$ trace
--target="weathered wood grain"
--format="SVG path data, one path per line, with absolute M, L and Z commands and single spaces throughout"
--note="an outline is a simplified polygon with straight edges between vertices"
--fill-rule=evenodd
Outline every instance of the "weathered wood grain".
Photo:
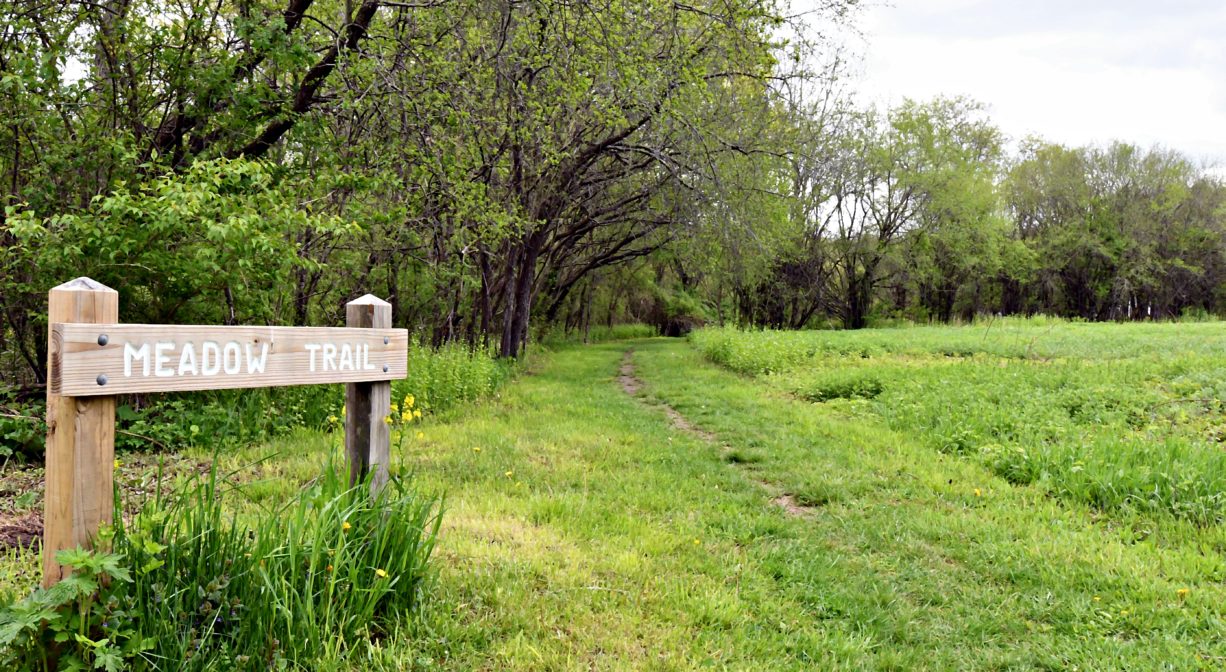
M 389 425 L 391 390 L 390 382 L 358 382 L 346 384 L 346 450 L 350 467 L 350 485 L 355 484 L 369 473 L 372 495 L 383 488 L 389 477 L 388 467 L 390 459 L 390 429 Z M 392 320 L 391 304 L 369 294 L 346 304 L 346 325 L 360 331 L 377 331 L 389 328 Z
M 44 514 L 43 585 L 49 587 L 64 578 L 69 570 L 60 566 L 54 557 L 57 551 L 89 546 L 101 524 L 110 522 L 113 510 L 114 421 L 115 401 L 113 396 L 74 397 L 48 387 Z M 118 292 L 87 278 L 79 278 L 50 290 L 48 317 L 50 323 L 112 323 L 118 321 Z M 53 368 L 64 343 L 49 332 L 49 366 Z
M 356 382 L 384 381 L 406 377 L 408 336 L 405 329 L 359 328 L 277 327 L 114 324 L 74 324 L 52 318 L 49 389 L 56 394 L 82 396 Z

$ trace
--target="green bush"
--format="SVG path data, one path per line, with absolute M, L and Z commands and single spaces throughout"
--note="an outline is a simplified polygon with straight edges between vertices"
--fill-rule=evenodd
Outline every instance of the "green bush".
M 440 523 L 439 501 L 419 495 L 397 477 L 374 499 L 365 483 L 350 489 L 346 476 L 329 467 L 322 478 L 279 509 L 264 511 L 249 528 L 224 512 L 217 473 L 189 481 L 176 497 L 150 500 L 132 520 L 126 523 L 117 508 L 113 527 L 99 536 L 105 552 L 63 551 L 57 557 L 77 571 L 51 589 L 39 589 L 23 600 L 0 606 L 0 661 L 5 669 L 256 670 L 315 667 L 320 661 L 338 661 L 360 653 L 423 603 L 429 579 L 429 562 Z
M 321 429 L 336 428 L 344 401 L 343 385 L 307 385 L 275 388 L 182 393 L 121 398 L 117 412 L 116 450 L 171 450 L 186 446 L 213 448 L 257 443 L 285 435 L 299 427 Z M 472 350 L 458 343 L 434 349 L 414 341 L 409 348 L 408 378 L 393 382 L 393 399 L 402 405 L 405 398 L 412 395 L 423 414 L 442 411 L 490 395 L 514 373 L 515 363 L 496 359 L 490 353 Z M 19 404 L 0 396 L 0 462 L 12 456 L 22 461 L 40 461 L 44 455 L 45 405 L 41 400 Z

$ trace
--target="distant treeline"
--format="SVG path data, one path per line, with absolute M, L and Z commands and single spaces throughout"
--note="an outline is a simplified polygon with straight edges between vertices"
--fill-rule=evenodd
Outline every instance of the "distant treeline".
M 1223 184 L 1178 155 L 1126 146 L 1077 150 L 1029 142 L 1019 157 L 1006 156 L 1001 135 L 974 103 L 959 99 L 907 104 L 884 113 L 861 108 L 844 88 L 844 57 L 836 35 L 853 20 L 858 0 L 834 0 L 802 13 L 773 0 L 599 2 L 480 0 L 417 2 L 306 0 L 104 0 L 89 3 L 0 0 L 0 372 L 7 383 L 29 389 L 45 380 L 47 289 L 86 274 L 121 291 L 121 318 L 135 323 L 340 324 L 345 301 L 370 291 L 391 301 L 396 322 L 434 344 L 459 341 L 515 358 L 541 330 L 588 330 L 592 324 L 645 320 L 675 334 L 699 322 L 860 327 L 876 316 L 939 320 L 985 312 L 1045 312 L 1099 319 L 1158 317 L 1222 309 Z
M 737 319 L 759 325 L 797 328 L 830 321 L 850 329 L 865 326 L 870 316 L 944 322 L 986 314 L 1042 314 L 1098 320 L 1171 319 L 1189 313 L 1220 314 L 1226 311 L 1226 182 L 1177 152 L 1118 143 L 1105 147 L 1072 148 L 1028 139 L 1015 157 L 1002 152 L 1002 135 L 972 102 L 941 99 L 925 104 L 907 103 L 880 118 L 871 113 L 850 114 L 842 131 L 820 137 L 817 153 L 797 155 L 789 236 L 757 277 L 733 283 Z

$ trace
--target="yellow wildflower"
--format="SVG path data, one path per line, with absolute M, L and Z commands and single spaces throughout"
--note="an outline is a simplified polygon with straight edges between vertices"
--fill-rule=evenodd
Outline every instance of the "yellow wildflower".
M 974 494 L 976 497 L 980 497 L 982 495 L 981 490 L 980 488 L 975 488 L 974 490 Z
M 478 453 L 481 452 L 481 448 L 479 447 L 473 447 L 472 449 L 473 451 Z
M 420 440 L 424 439 L 425 437 L 424 433 L 419 431 L 416 436 L 417 439 Z
M 695 538 L 693 541 L 694 545 L 699 546 L 701 543 L 699 539 Z
M 333 565 L 330 564 L 326 566 L 326 572 L 331 573 L 334 569 Z
M 375 574 L 380 578 L 386 578 L 388 575 L 386 571 L 380 568 L 375 569 Z
M 406 410 L 401 414 L 401 419 L 405 422 L 410 422 L 413 417 L 410 411 Z
M 334 415 L 330 415 L 327 420 L 331 424 L 337 424 L 338 422 L 338 418 Z
M 394 402 L 392 402 L 390 406 L 392 412 L 395 413 L 399 412 L 399 406 Z
M 389 415 L 384 417 L 384 422 L 389 425 L 392 424 L 393 420 L 391 416 Z
M 415 400 L 415 396 L 411 395 L 406 396 L 404 401 L 404 405 L 410 408 L 414 406 Z
M 344 521 L 342 524 L 342 530 L 346 532 L 350 530 L 352 526 L 351 525 L 348 521 Z
M 508 479 L 512 477 L 514 473 L 512 470 L 505 471 L 505 475 Z
M 346 406 L 343 405 L 341 411 L 341 415 L 343 418 L 346 414 Z
M 1186 597 L 1190 592 L 1189 588 L 1184 587 L 1177 590 L 1176 592 L 1179 597 L 1182 598 Z
M 422 417 L 422 413 L 420 409 L 414 409 L 413 413 L 414 417 L 419 419 Z
M 120 462 L 117 458 L 114 461 L 114 468 L 119 470 L 120 466 Z

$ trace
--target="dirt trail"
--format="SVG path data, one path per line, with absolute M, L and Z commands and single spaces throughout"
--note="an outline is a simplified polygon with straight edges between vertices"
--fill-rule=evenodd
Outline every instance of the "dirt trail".
M 675 409 L 661 402 L 657 405 L 669 419 L 674 428 L 697 437 L 707 442 L 721 445 L 726 455 L 730 447 L 715 434 L 697 427 Z M 815 508 L 799 504 L 792 494 L 780 491 L 769 483 L 751 477 L 752 481 L 761 487 L 772 496 L 771 503 L 782 509 L 791 516 L 802 517 L 812 515 Z M 633 348 L 625 352 L 619 368 L 618 381 L 624 392 L 631 396 L 636 396 L 644 389 L 644 384 L 636 375 L 636 370 L 633 360 Z

